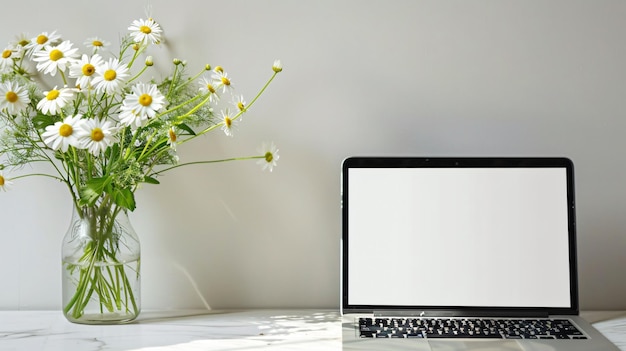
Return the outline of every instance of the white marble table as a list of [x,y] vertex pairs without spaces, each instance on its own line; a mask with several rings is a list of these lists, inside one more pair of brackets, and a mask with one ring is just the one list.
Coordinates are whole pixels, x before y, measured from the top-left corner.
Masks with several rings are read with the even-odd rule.
[[[332,310],[252,310],[246,311],[178,311],[142,312],[138,320],[132,324],[112,326],[88,326],[68,323],[59,311],[0,311],[0,351],[14,350],[71,351],[121,350],[150,351],[181,350],[341,350],[341,326],[339,312]],[[582,314],[622,349],[626,351],[626,312],[587,312]]]
[[243,312],[231,311],[193,311],[143,312],[135,323],[124,325],[102,326],[77,325],[67,322],[60,312],[48,311],[0,311],[0,350],[82,351],[111,350],[163,351],[169,350],[341,350],[341,335],[338,311],[306,310],[257,310]]

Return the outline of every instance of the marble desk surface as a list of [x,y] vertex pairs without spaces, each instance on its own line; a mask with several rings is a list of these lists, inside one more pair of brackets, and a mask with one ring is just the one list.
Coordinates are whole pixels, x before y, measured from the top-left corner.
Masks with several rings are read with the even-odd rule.
[[[59,311],[0,311],[0,350],[84,351],[111,350],[161,351],[178,350],[341,350],[341,327],[339,311],[333,310],[258,310],[236,311],[150,311],[142,312],[137,321],[127,325],[97,326],[80,325],[67,322]],[[626,351],[626,312],[586,312],[581,314],[622,349]]]

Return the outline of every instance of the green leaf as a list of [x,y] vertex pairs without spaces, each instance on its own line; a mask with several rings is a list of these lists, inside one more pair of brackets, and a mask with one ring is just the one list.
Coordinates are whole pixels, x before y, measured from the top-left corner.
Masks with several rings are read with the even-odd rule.
[[32,118],[32,121],[34,125],[37,129],[45,129],[46,126],[53,125],[55,122],[55,118],[51,116],[40,114],[38,114]]
[[108,160],[114,160],[118,158],[120,154],[120,147],[119,143],[116,143],[111,146],[105,151],[105,155]]
[[93,178],[87,181],[84,187],[79,188],[79,193],[80,199],[79,204],[82,205],[92,206],[102,194],[105,188],[109,185],[111,181],[111,177],[104,177],[100,178]]
[[182,129],[187,132],[191,135],[195,136],[196,134],[189,126],[183,123],[176,125],[181,129]]
[[136,205],[135,200],[133,192],[128,189],[121,189],[115,188],[112,193],[112,196],[114,203],[121,207],[125,208],[131,211],[135,211]]
[[147,176],[145,176],[143,180],[144,183],[153,184],[160,184],[160,182],[155,178]]

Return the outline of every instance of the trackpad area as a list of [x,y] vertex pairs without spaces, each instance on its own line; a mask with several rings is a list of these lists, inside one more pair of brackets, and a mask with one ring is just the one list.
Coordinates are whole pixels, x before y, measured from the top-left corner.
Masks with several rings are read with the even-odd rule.
[[432,340],[428,342],[432,351],[471,351],[475,350],[488,351],[523,351],[523,348],[514,340],[500,340],[496,341],[492,340],[469,340],[465,341],[457,340]]

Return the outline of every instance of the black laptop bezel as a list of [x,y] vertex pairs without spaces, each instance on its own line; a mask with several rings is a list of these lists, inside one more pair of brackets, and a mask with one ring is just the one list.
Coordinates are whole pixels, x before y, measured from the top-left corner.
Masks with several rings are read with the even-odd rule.
[[[453,315],[518,315],[522,316],[553,315],[577,315],[579,311],[577,264],[575,207],[574,184],[574,165],[570,158],[562,157],[462,157],[458,158],[448,157],[371,157],[355,156],[346,158],[342,164],[341,186],[342,192],[342,219],[341,276],[341,301],[342,313],[374,313],[378,311],[400,312],[411,311],[422,311],[424,315],[446,313]],[[352,168],[430,168],[458,168],[497,167],[504,168],[525,167],[529,168],[538,167],[556,167],[565,169],[567,178],[568,225],[569,243],[569,257],[571,265],[570,276],[570,307],[546,307],[542,306],[530,307],[451,306],[400,306],[351,304],[348,299],[349,294],[348,279],[348,253],[349,249],[348,226],[348,199],[349,195],[348,170]]]

